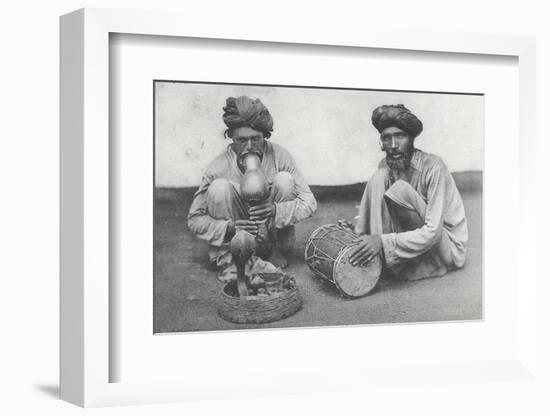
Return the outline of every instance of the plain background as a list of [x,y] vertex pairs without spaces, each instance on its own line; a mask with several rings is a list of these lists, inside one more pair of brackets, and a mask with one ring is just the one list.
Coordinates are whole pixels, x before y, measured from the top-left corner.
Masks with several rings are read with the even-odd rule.
[[292,154],[301,173],[309,185],[344,185],[367,181],[376,170],[384,154],[379,147],[379,133],[371,124],[371,112],[381,104],[403,104],[423,122],[423,131],[414,143],[416,147],[441,157],[451,172],[464,171],[481,171],[483,166],[484,97],[479,95],[414,93],[380,91],[228,85],[158,82],[155,86],[155,185],[161,187],[176,187],[199,186],[203,171],[215,155],[221,154],[232,140],[222,137],[226,127],[222,120],[223,108],[227,97],[245,95],[261,99],[274,119],[274,132],[269,140],[282,146]]
[[[257,1],[202,2],[120,0],[83,2],[54,0],[50,2],[26,1],[4,3],[0,20],[2,49],[1,80],[2,148],[0,165],[3,189],[0,216],[2,220],[2,277],[3,287],[0,304],[2,331],[0,366],[2,372],[0,408],[3,414],[80,414],[83,410],[57,400],[58,370],[58,100],[59,41],[58,16],[83,6],[168,10],[207,15],[213,13],[222,14],[244,29],[251,18],[280,21],[282,25],[303,25],[306,31],[308,20],[314,19],[326,25],[327,33],[338,30],[339,25],[354,25],[359,28],[370,24],[442,30],[536,35],[538,59],[538,140],[534,137],[522,145],[533,147],[533,158],[537,160],[537,170],[532,171],[540,186],[539,219],[546,210],[548,198],[547,156],[550,151],[544,122],[550,107],[545,95],[549,93],[550,55],[550,34],[544,2],[527,0],[507,4],[502,2],[466,0],[459,2],[428,1],[356,2],[300,3],[296,1],[261,3]],[[548,414],[550,406],[546,400],[550,385],[546,378],[546,385],[534,390],[530,384],[442,385],[392,388],[374,398],[367,390],[363,396],[340,394],[204,402],[92,410],[93,414],[109,415],[184,414],[262,414],[267,415],[311,413],[331,415],[349,413],[402,414],[529,414]],[[549,374],[548,357],[550,336],[541,332],[540,366]],[[547,251],[548,245],[540,236],[549,234],[548,222],[541,222],[538,243],[539,259]],[[550,315],[548,304],[539,304],[540,314]],[[543,282],[537,290],[549,293],[549,282]]]

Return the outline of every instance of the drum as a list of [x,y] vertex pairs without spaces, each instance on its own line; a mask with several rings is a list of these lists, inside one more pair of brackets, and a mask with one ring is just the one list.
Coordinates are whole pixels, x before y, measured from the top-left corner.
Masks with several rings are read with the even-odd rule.
[[305,252],[305,261],[308,267],[318,276],[333,283],[341,294],[346,297],[355,298],[368,294],[374,287],[378,281],[382,271],[382,262],[380,256],[376,256],[364,266],[352,266],[348,259],[354,247],[351,243],[358,237],[353,231],[346,227],[334,224],[329,224],[316,229],[311,235],[306,245]]

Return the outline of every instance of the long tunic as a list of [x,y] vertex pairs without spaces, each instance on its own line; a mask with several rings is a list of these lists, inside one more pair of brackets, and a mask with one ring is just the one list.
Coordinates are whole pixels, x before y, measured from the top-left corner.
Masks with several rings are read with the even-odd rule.
[[[226,150],[212,161],[205,170],[200,186],[194,195],[194,199],[188,215],[188,224],[191,230],[198,238],[208,241],[211,246],[211,258],[218,256],[227,249],[227,243],[224,239],[230,219],[215,219],[207,211],[207,193],[210,185],[216,178],[223,178],[229,181],[239,193],[241,179],[244,175],[239,168],[236,155],[229,144]],[[291,174],[295,184],[294,199],[276,203],[276,213],[273,223],[276,228],[284,228],[295,224],[313,215],[317,208],[317,204],[314,196],[298,169],[291,154],[280,145],[266,141],[264,154],[261,163],[261,167],[270,185],[278,172],[287,172]]]
[[[463,202],[452,176],[442,159],[435,155],[416,149],[413,154],[410,163],[413,172],[407,181],[421,197],[426,204],[426,211],[424,215],[424,224],[419,228],[410,231],[400,232],[386,232],[381,235],[385,260],[388,267],[396,266],[427,252],[440,241],[442,233],[446,233],[451,243],[451,253],[452,263],[445,266],[459,268],[464,265],[466,258],[466,245],[468,238],[467,222]],[[356,233],[361,234],[370,234],[369,216],[367,212],[370,203],[365,190],[359,210],[359,219],[356,225]],[[390,170],[384,159],[380,164],[379,169],[385,172],[386,189],[391,185]],[[378,229],[388,229],[377,224]]]

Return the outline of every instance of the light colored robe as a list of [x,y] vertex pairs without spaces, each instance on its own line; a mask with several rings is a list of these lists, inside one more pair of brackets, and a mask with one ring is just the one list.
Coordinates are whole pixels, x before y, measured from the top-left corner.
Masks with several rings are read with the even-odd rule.
[[[414,280],[425,277],[431,277],[430,273],[444,265],[448,269],[464,267],[466,259],[466,245],[468,238],[467,222],[463,202],[452,176],[443,161],[437,156],[415,149],[410,162],[412,173],[406,182],[401,180],[392,181],[391,172],[384,159],[366,187],[361,202],[355,230],[357,234],[377,234],[381,235],[386,266],[394,270],[398,275],[409,280]],[[396,226],[387,203],[387,197],[401,207],[417,212],[423,222],[419,227],[405,231]],[[415,267],[406,267],[410,264]]]
[[[229,243],[224,241],[228,223],[237,218],[215,218],[208,210],[208,193],[210,185],[217,179],[226,179],[239,194],[241,179],[244,175],[239,168],[236,155],[230,144],[225,151],[213,160],[205,170],[200,186],[194,195],[194,199],[188,215],[188,226],[197,237],[206,241],[210,244],[210,260],[214,261],[229,252]],[[288,172],[293,179],[294,187],[291,198],[285,198],[281,201],[274,201],[276,206],[276,214],[273,220],[273,226],[278,229],[289,227],[313,215],[317,207],[316,200],[309,187],[303,178],[289,152],[280,145],[266,141],[265,150],[261,163],[261,167],[271,187],[278,172]]]

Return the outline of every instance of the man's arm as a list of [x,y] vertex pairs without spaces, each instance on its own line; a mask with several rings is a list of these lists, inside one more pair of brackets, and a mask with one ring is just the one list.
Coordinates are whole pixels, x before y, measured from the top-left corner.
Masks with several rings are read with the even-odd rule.
[[298,169],[292,156],[286,151],[278,153],[279,170],[288,172],[292,175],[295,185],[295,190],[296,196],[293,200],[276,203],[274,222],[276,228],[284,228],[295,224],[312,216],[317,208],[317,203],[313,194]]

